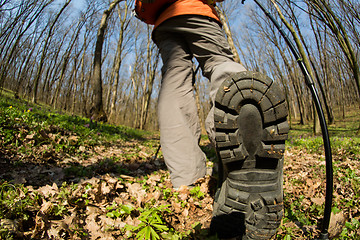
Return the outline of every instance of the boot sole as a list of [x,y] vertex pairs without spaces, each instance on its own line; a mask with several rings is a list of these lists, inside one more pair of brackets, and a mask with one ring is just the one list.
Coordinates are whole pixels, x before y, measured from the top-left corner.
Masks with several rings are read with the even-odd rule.
[[275,235],[283,217],[283,156],[285,148],[285,141],[288,136],[289,127],[287,121],[288,110],[284,95],[278,85],[268,77],[259,73],[251,72],[243,72],[234,75],[222,83],[216,95],[214,116],[216,132],[215,139],[223,173],[223,181],[217,202],[218,206],[214,208],[214,212],[211,227],[221,238],[241,237],[243,239],[268,239]]

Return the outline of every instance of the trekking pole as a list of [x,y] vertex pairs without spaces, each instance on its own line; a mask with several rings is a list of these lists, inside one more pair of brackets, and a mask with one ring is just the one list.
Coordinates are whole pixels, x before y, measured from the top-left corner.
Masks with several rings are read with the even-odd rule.
[[[284,31],[280,25],[265,7],[258,1],[254,0],[255,2],[272,22],[276,27],[279,31],[285,40],[291,50],[297,61],[300,67],[305,78],[305,81],[310,90],[318,115],[322,132],[324,146],[326,166],[326,190],[325,207],[323,220],[322,227],[320,235],[320,239],[329,239],[329,235],[328,230],[330,222],[333,192],[333,175],[332,158],[330,142],[327,126],[322,107],[315,87],[314,82],[311,77],[304,64],[300,55],[297,51],[294,45]],[[245,0],[242,0],[243,4]]]

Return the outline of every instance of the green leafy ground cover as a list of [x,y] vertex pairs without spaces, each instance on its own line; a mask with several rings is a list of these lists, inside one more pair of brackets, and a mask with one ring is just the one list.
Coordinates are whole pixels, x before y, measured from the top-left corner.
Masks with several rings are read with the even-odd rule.
[[[173,191],[161,152],[156,154],[159,144],[158,133],[140,131],[125,127],[93,122],[89,119],[69,115],[54,111],[45,106],[30,104],[22,100],[15,100],[3,93],[0,100],[0,239],[218,239],[214,236],[210,237],[208,233],[216,182],[210,175],[199,181],[193,189],[181,188],[177,191]],[[321,137],[311,137],[310,126],[293,125],[285,154],[284,181],[284,218],[276,239],[311,239],[318,234],[323,212],[325,181],[325,168]],[[346,119],[329,127],[331,135],[334,163],[334,195],[333,214],[330,232],[337,239],[359,239],[360,233],[359,223],[360,167],[360,138],[355,133],[358,126],[359,113],[352,111]],[[214,153],[207,140],[203,137],[202,146],[207,153],[209,169],[216,164]]]

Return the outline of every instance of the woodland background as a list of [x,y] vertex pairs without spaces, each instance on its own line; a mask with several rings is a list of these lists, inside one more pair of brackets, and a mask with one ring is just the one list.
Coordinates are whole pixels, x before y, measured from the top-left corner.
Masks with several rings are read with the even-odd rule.
[[[53,108],[73,114],[90,117],[96,120],[150,130],[157,129],[156,103],[160,82],[161,59],[157,48],[151,40],[152,27],[145,24],[136,18],[132,12],[134,1],[72,0],[47,0],[43,1],[27,0],[0,0],[0,86],[13,91],[15,96],[37,102],[49,103]],[[360,35],[359,1],[353,0],[328,0],[277,1],[273,0],[262,2],[281,24],[291,38],[295,37],[298,49],[314,81],[328,121],[331,125],[335,120],[334,111],[340,111],[343,119],[348,107],[359,106],[359,57]],[[251,0],[242,4],[236,0],[227,0],[218,6],[229,42],[234,47],[237,61],[241,62],[248,70],[263,72],[282,85],[290,110],[289,123],[296,121],[305,124],[317,119],[314,113],[311,95],[307,88],[303,75],[288,47],[274,26]],[[200,117],[203,121],[209,108],[208,89],[208,80],[203,78],[199,72],[194,90],[198,103]]]
[[[217,157],[207,138],[203,134],[200,144],[207,157],[208,174],[190,190],[185,187],[176,192],[172,187],[159,144],[159,136],[156,115],[156,102],[160,84],[161,57],[151,39],[151,28],[135,18],[132,12],[134,0],[119,1],[89,0],[0,0],[0,239],[218,239],[208,235],[217,178]],[[360,3],[356,0],[315,0],[281,1],[269,0],[262,2],[281,24],[284,30],[294,42],[307,69],[314,81],[328,122],[332,152],[334,176],[332,215],[329,232],[332,239],[360,239],[360,172],[359,49]],[[284,159],[284,218],[275,239],[313,239],[319,236],[324,210],[325,188],[325,160],[323,142],[319,132],[311,96],[297,62],[274,26],[252,1],[227,0],[217,6],[225,33],[235,55],[235,60],[244,64],[248,70],[262,72],[272,77],[284,90],[290,112],[288,120],[291,126]],[[208,81],[198,73],[194,91],[202,123],[209,108]]]

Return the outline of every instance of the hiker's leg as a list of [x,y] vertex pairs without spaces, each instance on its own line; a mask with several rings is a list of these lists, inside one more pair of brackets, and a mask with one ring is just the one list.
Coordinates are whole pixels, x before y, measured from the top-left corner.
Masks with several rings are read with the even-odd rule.
[[200,148],[198,144],[201,132],[195,99],[194,97],[192,83],[193,79],[192,56],[185,42],[179,36],[161,31],[161,26],[157,30],[158,36],[156,42],[159,48],[163,62],[162,73],[162,80],[158,103],[158,111],[161,139],[161,144],[164,158],[170,172],[172,184],[175,188],[184,185],[189,185],[205,175],[206,169],[206,157]]
[[[228,43],[223,33],[221,28],[217,22],[211,18],[198,16],[188,16],[184,17],[180,17],[167,26],[175,32],[181,32],[183,37],[188,43],[190,50],[199,62],[204,76],[210,80],[210,90],[209,97],[213,105],[216,93],[221,83],[230,76],[235,73],[246,71],[246,69],[240,64],[234,61],[233,55],[231,51]],[[212,106],[206,120],[206,128],[210,139],[213,143],[215,136],[214,119],[214,107]]]

